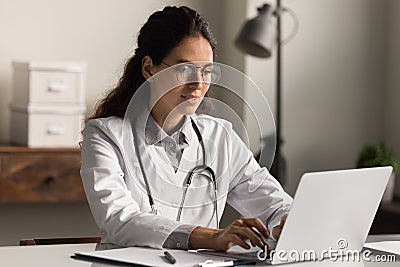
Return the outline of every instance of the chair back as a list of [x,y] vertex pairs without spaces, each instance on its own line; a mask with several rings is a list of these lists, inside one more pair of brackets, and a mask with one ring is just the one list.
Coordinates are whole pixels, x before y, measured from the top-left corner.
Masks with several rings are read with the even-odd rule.
[[44,238],[28,239],[24,239],[20,240],[20,246],[39,245],[44,245],[65,244],[69,244],[90,243],[100,243],[101,241],[101,237],[74,237],[70,238]]

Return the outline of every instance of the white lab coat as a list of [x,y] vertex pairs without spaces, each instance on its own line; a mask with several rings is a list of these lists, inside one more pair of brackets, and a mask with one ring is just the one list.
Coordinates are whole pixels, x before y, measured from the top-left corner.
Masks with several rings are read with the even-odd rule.
[[[81,175],[88,201],[95,220],[101,231],[102,241],[123,246],[147,246],[161,248],[168,236],[181,224],[189,224],[216,228],[216,222],[213,202],[215,198],[212,183],[205,175],[195,175],[188,191],[180,222],[175,221],[181,201],[187,170],[202,163],[201,146],[190,123],[183,127],[190,127],[188,137],[189,146],[184,150],[178,172],[174,172],[163,147],[146,144],[142,138],[137,136],[141,149],[141,158],[145,167],[153,197],[161,216],[150,214],[150,207],[145,185],[133,143],[133,137],[130,121],[115,117],[90,120],[85,126],[82,147],[82,160]],[[281,217],[288,212],[292,199],[266,169],[260,167],[249,150],[232,128],[230,122],[205,115],[192,115],[196,122],[206,146],[207,164],[215,171],[217,179],[218,199],[217,204],[219,221],[227,202],[245,217],[257,217],[267,224],[269,231],[280,222]]]

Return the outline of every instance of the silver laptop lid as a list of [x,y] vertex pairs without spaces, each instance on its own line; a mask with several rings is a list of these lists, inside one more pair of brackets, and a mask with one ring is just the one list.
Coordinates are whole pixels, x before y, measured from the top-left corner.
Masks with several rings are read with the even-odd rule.
[[309,260],[309,257],[315,256],[319,259],[329,257],[329,253],[344,253],[348,251],[361,251],[367,236],[393,167],[379,167],[375,168],[356,169],[309,173],[304,174],[297,189],[293,203],[273,256],[272,264]]

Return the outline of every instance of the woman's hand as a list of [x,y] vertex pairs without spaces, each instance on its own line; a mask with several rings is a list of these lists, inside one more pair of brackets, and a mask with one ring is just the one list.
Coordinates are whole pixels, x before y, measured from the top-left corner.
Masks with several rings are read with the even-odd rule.
[[284,214],[286,215],[282,216],[280,223],[281,224],[273,228],[272,235],[275,239],[276,240],[278,240],[280,236],[282,230],[286,221],[288,214]]
[[246,242],[248,239],[253,246],[265,247],[259,236],[254,232],[256,230],[266,238],[268,237],[268,232],[266,226],[257,218],[242,218],[237,220],[236,220],[230,225],[224,229],[214,229],[202,227],[199,227],[192,231],[189,237],[189,242],[192,248],[196,249],[205,248],[213,249],[217,251],[227,251],[231,247],[235,245],[241,246],[242,248],[249,249],[250,247]]

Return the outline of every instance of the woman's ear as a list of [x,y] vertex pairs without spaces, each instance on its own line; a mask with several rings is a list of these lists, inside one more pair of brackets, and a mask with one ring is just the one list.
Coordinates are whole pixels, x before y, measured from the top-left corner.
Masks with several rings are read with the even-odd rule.
[[148,80],[153,74],[151,70],[153,67],[153,63],[151,58],[149,57],[151,56],[145,56],[142,60],[142,73],[145,79]]

